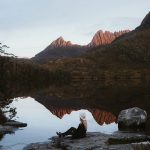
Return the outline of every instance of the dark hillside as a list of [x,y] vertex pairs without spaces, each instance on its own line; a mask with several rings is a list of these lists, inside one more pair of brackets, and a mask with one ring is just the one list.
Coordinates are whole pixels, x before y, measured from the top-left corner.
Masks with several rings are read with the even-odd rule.
[[43,66],[38,65],[31,62],[30,60],[26,59],[20,59],[11,57],[1,56],[0,57],[0,101],[4,99],[5,93],[9,94],[7,93],[10,91],[15,91],[15,93],[18,88],[18,90],[23,89],[23,88],[28,90],[29,89],[34,90],[32,89],[44,87],[50,84],[56,83],[60,83],[65,82],[65,83],[69,81],[70,77],[69,73],[59,70],[55,71],[51,71]]

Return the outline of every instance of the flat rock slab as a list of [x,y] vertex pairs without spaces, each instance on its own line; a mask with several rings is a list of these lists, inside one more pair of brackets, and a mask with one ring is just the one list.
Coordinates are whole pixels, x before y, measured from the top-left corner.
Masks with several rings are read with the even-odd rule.
[[52,141],[49,141],[41,143],[34,143],[30,144],[23,149],[26,150],[58,150],[62,149],[69,150],[133,150],[133,144],[129,143],[129,144],[118,144],[111,145],[108,143],[108,139],[113,138],[117,139],[121,138],[121,140],[124,138],[131,138],[135,137],[142,138],[146,136],[144,135],[125,133],[119,133],[111,135],[104,134],[100,133],[89,133],[88,132],[87,137],[80,139],[71,139],[70,137],[64,138],[53,137],[51,140]]
[[4,124],[4,125],[16,127],[26,127],[28,125],[26,123],[18,122],[19,121],[15,121],[11,120],[13,121],[9,121]]
[[60,148],[58,148],[54,146],[53,145],[51,142],[44,142],[42,143],[34,143],[30,144],[23,149],[24,150],[63,150]]

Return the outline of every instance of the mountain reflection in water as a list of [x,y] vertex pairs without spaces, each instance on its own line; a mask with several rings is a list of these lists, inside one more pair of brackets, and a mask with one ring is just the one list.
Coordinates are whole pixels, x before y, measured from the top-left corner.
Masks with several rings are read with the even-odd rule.
[[[89,112],[91,112],[95,120],[99,125],[103,125],[104,123],[106,124],[110,124],[114,122],[116,122],[117,118],[115,115],[110,112],[103,111],[98,109],[88,109]],[[69,114],[73,111],[77,111],[78,110],[74,110],[69,108],[61,108],[59,109],[51,108],[50,111],[59,118],[62,119],[65,114]]]
[[[32,142],[39,142],[49,140],[47,139],[55,135],[56,135],[56,131],[60,131],[63,132],[72,126],[77,127],[79,123],[79,114],[82,110],[83,111],[85,112],[87,116],[88,126],[88,131],[91,132],[96,132],[111,133],[118,130],[117,124],[113,120],[111,124],[107,125],[105,124],[105,120],[108,121],[111,113],[108,113],[108,119],[106,114],[105,116],[104,114],[103,116],[103,111],[99,110],[95,111],[96,112],[94,115],[89,111],[84,109],[78,110],[70,110],[67,114],[65,109],[59,109],[59,107],[56,111],[52,112],[46,108],[46,107],[30,97],[22,99],[19,98],[13,101],[10,105],[10,107],[16,107],[17,114],[15,118],[13,118],[19,120],[17,121],[25,122],[29,125],[28,126],[19,130],[18,130],[13,134],[6,134],[1,141],[0,144],[1,145],[8,149],[13,149],[18,150],[20,149],[27,144],[31,143]],[[98,113],[102,115],[101,119],[103,119],[100,121],[100,118],[97,118],[100,122],[103,122],[103,126],[99,125],[95,120],[96,119],[92,117],[97,114]],[[60,118],[55,115],[59,115],[59,110],[60,111],[60,115],[63,110],[63,115],[60,120]]]

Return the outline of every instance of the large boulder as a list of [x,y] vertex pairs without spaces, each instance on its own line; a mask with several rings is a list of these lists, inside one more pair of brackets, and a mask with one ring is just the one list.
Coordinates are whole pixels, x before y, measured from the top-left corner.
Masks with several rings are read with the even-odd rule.
[[137,107],[133,107],[135,108],[131,108],[124,110],[121,111],[118,117],[118,124],[119,130],[130,129],[144,129],[146,124],[147,119],[147,115],[146,111],[141,109]]

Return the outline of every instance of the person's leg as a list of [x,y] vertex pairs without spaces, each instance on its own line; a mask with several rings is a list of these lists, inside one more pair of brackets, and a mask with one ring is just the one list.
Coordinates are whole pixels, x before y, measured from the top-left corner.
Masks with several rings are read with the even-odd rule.
[[63,133],[61,134],[64,136],[69,135],[73,135],[73,134],[76,130],[76,128],[72,127],[70,129]]
[[73,135],[76,130],[76,128],[72,127],[70,129],[63,133],[59,133],[64,136],[69,135]]
[[63,133],[59,132],[56,132],[56,133],[59,137],[63,136],[63,137],[67,135],[73,135],[75,133],[76,129],[77,128],[71,127],[70,129]]

